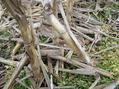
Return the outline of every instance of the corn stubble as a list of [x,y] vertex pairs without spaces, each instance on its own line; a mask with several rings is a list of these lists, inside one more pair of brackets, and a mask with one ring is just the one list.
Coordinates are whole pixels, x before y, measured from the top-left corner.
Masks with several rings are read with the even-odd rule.
[[[10,66],[14,66],[15,68],[14,72],[9,80],[5,85],[3,89],[12,89],[17,82],[18,84],[18,80],[24,87],[32,89],[63,89],[68,88],[72,89],[75,87],[73,86],[62,86],[64,87],[57,86],[57,82],[60,78],[61,74],[59,74],[59,71],[63,72],[67,72],[72,74],[76,74],[87,75],[96,77],[96,79],[94,83],[93,82],[89,89],[94,89],[95,85],[96,86],[100,79],[100,75],[106,76],[111,78],[113,77],[113,73],[96,67],[95,66],[92,61],[88,54],[85,50],[80,40],[83,36],[89,40],[89,41],[93,41],[93,38],[92,38],[87,35],[85,35],[85,32],[80,32],[89,29],[94,29],[98,27],[96,27],[87,23],[86,23],[81,26],[86,27],[84,30],[77,29],[78,27],[81,28],[75,22],[75,20],[73,24],[73,20],[77,18],[72,19],[72,15],[75,15],[75,13],[72,14],[75,2],[76,2],[77,4],[78,0],[43,0],[45,1],[39,0],[30,0],[32,1],[27,0],[21,1],[23,0],[2,0],[2,5],[6,8],[7,12],[11,14],[11,18],[15,19],[16,20],[15,24],[19,26],[15,28],[19,35],[19,36],[14,38],[14,40],[10,39],[16,43],[16,45],[12,51],[11,54],[11,58],[9,58],[14,60],[4,60],[2,57],[0,61],[1,62]],[[47,44],[40,43],[39,39],[40,38],[38,37],[43,34],[49,39],[46,40]],[[22,80],[26,79],[25,78],[28,78],[31,82],[31,83],[30,87],[26,86],[27,85],[22,84]],[[70,70],[65,68],[65,64],[69,64],[76,67],[77,69]],[[26,71],[26,77],[22,79],[18,78],[22,70]],[[91,30],[91,34],[96,35],[101,34],[96,31]],[[79,37],[80,39],[77,38],[75,34],[74,30],[80,33]],[[62,40],[63,44],[60,44],[53,39],[54,38],[55,38],[60,41]],[[19,53],[19,50],[24,48],[24,52],[23,53]],[[36,24],[38,23],[37,27],[34,28],[34,24]],[[52,36],[48,34],[51,32]],[[87,18],[85,15],[83,16]],[[37,22],[41,22],[40,24]],[[19,54],[20,55],[20,59],[19,58]],[[17,61],[14,59],[18,59]]]

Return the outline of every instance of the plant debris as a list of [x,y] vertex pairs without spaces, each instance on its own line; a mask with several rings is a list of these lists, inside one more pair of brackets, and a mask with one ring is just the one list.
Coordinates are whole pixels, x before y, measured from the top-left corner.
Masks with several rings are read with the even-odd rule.
[[[108,68],[103,68],[106,62],[104,58],[110,58],[114,59],[119,63],[116,59],[119,59],[118,51],[119,53],[119,30],[118,26],[119,22],[119,16],[118,18],[119,13],[118,9],[119,4],[118,0],[59,0],[1,0],[0,3],[0,46],[0,61],[4,66],[8,70],[0,70],[0,88],[5,87],[2,89],[12,89],[18,84],[22,85],[26,89],[85,89],[81,88],[71,85],[67,85],[64,81],[60,86],[60,81],[62,81],[63,73],[67,73],[71,75],[80,75],[94,77],[93,81],[88,80],[90,85],[86,88],[93,89],[115,89],[119,84],[117,79],[115,79],[119,73],[115,73],[114,68],[119,72],[119,68],[109,66],[113,69],[108,71]],[[9,71],[9,67],[14,67],[13,70],[14,71],[11,76],[8,80],[3,79],[5,75],[4,71]],[[115,80],[116,82],[106,84],[101,82],[102,80],[102,76],[108,78]],[[113,54],[109,55],[109,52],[111,52],[114,51],[116,56],[113,58]],[[28,83],[24,83],[25,80]],[[20,77],[22,74],[22,78]]]

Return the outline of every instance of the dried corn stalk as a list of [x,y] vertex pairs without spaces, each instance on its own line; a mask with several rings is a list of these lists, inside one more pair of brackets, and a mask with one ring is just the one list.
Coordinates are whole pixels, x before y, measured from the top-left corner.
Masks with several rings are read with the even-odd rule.
[[29,57],[29,59],[32,69],[35,79],[35,80],[40,81],[42,74],[40,68],[40,64],[39,60],[41,60],[39,56],[36,54],[38,54],[36,49],[35,48],[35,43],[34,34],[31,28],[32,27],[30,27],[25,15],[22,7],[19,1],[17,0],[2,0],[2,1],[6,7],[8,11],[12,14],[18,23],[19,25],[20,31],[21,29],[21,34],[23,39],[26,50]]

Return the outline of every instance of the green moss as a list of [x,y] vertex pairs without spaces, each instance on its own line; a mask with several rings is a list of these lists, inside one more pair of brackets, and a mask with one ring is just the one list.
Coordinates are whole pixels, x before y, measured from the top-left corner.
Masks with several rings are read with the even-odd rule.
[[[119,73],[119,64],[118,66],[119,62],[119,48],[117,48],[104,52],[102,52],[101,55],[103,58],[101,63],[97,65],[99,67],[109,71],[114,72],[115,75],[118,75]],[[105,49],[118,44],[119,43],[115,41],[108,38],[109,39],[106,39],[100,42],[96,48],[98,52],[99,51]]]
[[67,73],[63,73],[62,75],[62,79],[59,81],[59,85],[62,86],[73,86],[74,88],[75,89],[87,89],[94,81],[95,80],[93,76],[89,76],[79,75],[75,75]]

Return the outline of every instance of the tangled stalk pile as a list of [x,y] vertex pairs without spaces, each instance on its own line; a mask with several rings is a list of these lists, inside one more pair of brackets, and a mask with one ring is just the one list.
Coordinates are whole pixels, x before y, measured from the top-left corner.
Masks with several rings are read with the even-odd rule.
[[[101,15],[99,19],[100,12],[103,12],[105,8],[112,3],[118,4],[118,1],[108,0],[103,1],[101,0],[1,0],[0,17],[1,21],[0,22],[0,39],[4,46],[10,46],[11,42],[13,45],[10,49],[8,57],[4,56],[3,57],[4,53],[0,55],[0,62],[7,65],[5,67],[8,69],[12,66],[14,70],[13,71],[10,76],[6,81],[7,81],[3,89],[12,89],[15,85],[19,83],[27,89],[75,89],[75,86],[58,86],[58,82],[62,77],[62,73],[65,72],[73,74],[84,75],[94,76],[96,78],[94,82],[90,85],[89,89],[114,89],[118,85],[119,81],[117,80],[107,86],[106,84],[100,85],[100,76],[105,76],[111,78],[115,77],[113,71],[107,71],[96,66],[99,61],[96,59],[101,59],[99,54],[108,50],[119,47],[119,45],[114,46],[107,49],[102,50],[98,52],[94,51],[94,45],[101,41],[103,37],[107,37],[116,41],[119,41],[118,26],[119,20],[118,16],[119,12],[118,11],[114,11],[116,15],[114,19],[109,14],[109,18],[101,20]],[[30,82],[30,86],[25,85],[22,81],[26,80],[27,78]],[[20,78],[20,74],[25,72],[25,76],[22,78]],[[105,31],[104,28],[108,23],[108,27]],[[3,32],[5,36],[5,31],[8,35],[3,37]],[[1,80],[2,78],[0,76],[0,85],[2,85]],[[8,71],[10,71],[6,70],[6,76]],[[2,72],[0,72],[0,75],[2,75]],[[112,32],[117,32],[115,33]]]

